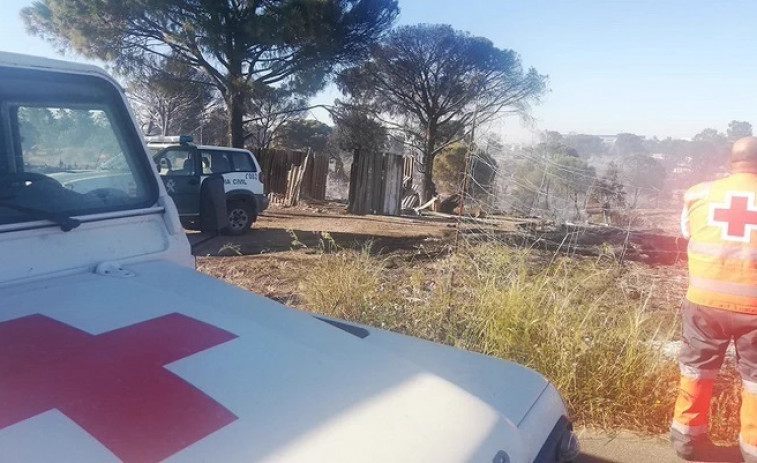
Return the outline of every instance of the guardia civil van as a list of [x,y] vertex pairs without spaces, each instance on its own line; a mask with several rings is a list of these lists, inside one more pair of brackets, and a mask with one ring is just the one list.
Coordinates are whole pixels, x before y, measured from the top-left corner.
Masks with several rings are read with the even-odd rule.
[[516,364],[401,335],[294,310],[196,271],[176,205],[168,194],[118,83],[97,67],[0,52],[0,460],[16,462],[434,462],[537,463],[569,461],[577,456],[577,444],[560,394],[542,375]]

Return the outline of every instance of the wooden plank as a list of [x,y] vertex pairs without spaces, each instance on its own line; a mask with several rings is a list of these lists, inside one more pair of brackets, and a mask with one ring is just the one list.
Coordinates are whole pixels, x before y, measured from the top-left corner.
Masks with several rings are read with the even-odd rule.
[[302,190],[302,195],[317,200],[325,200],[326,187],[327,183],[329,163],[328,155],[318,154],[313,156],[310,161],[306,175],[306,179],[303,183]]
[[366,203],[367,181],[368,159],[368,153],[356,152],[355,160],[353,164],[353,168],[355,171],[354,192],[352,213],[360,215],[365,214],[367,209]]
[[355,208],[357,197],[357,189],[358,169],[358,165],[359,151],[355,150],[352,157],[352,162],[350,170],[350,177],[348,193],[348,212],[352,213],[356,213]]
[[389,215],[389,210],[388,197],[390,196],[391,182],[392,160],[394,156],[387,154],[383,154],[382,171],[382,175],[380,191],[380,209],[377,213],[384,215]]
[[401,206],[403,187],[404,174],[403,170],[404,164],[404,157],[397,157],[395,160],[395,166],[394,185],[392,201],[393,208],[392,215],[401,215]]
[[299,203],[301,188],[310,159],[312,156],[309,149],[308,152],[299,166],[293,167],[291,171],[289,188],[287,202],[287,206],[295,206]]
[[386,204],[385,211],[386,215],[392,215],[396,216],[400,215],[401,209],[401,203],[403,179],[404,175],[403,169],[404,165],[404,159],[400,156],[393,156],[387,174],[388,182],[385,203]]
[[377,214],[383,214],[384,177],[385,173],[385,163],[386,155],[377,153],[375,157],[376,157],[374,164],[374,181],[373,183],[374,187],[373,191],[374,195],[373,202],[373,208],[372,213]]
[[412,186],[414,175],[415,165],[415,161],[414,157],[410,156],[403,156],[403,178],[410,178],[410,186]]
[[366,153],[361,159],[361,175],[359,192],[360,196],[361,214],[366,214],[370,213],[371,203],[371,174],[373,157],[371,153]]

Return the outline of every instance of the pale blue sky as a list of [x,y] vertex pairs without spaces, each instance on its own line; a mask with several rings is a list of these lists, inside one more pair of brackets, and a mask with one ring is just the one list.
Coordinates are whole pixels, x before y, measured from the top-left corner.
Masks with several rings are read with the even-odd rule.
[[[633,132],[649,136],[689,138],[706,126],[724,130],[731,119],[748,120],[757,126],[757,31],[754,26],[757,15],[757,1],[677,1],[649,0],[640,1],[450,0],[400,0],[401,14],[399,24],[430,23],[447,23],[458,29],[489,38],[499,47],[517,50],[526,66],[533,66],[550,77],[550,92],[532,112],[536,120],[534,129],[601,134]],[[3,0],[4,13],[0,19],[0,50],[56,57],[56,51],[40,39],[27,35],[17,13],[32,0]],[[512,121],[499,129],[506,140],[531,140],[530,129]],[[333,90],[319,97],[317,101],[330,103],[335,95]]]

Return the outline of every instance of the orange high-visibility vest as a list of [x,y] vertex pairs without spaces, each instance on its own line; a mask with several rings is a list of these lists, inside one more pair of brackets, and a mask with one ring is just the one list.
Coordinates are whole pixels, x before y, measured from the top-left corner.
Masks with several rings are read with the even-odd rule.
[[757,314],[757,173],[735,173],[726,178],[697,185],[688,190],[684,198],[684,207],[682,217],[682,230],[684,235],[690,238],[688,247],[689,267],[689,288],[686,296],[689,301],[702,305],[732,311]]

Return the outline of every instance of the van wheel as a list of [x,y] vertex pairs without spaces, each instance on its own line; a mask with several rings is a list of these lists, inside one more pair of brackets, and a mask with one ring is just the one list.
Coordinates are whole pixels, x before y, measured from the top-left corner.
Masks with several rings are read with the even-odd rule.
[[224,230],[225,233],[229,235],[242,235],[248,231],[257,218],[253,209],[248,203],[241,201],[231,201],[227,204],[228,218],[229,224]]

